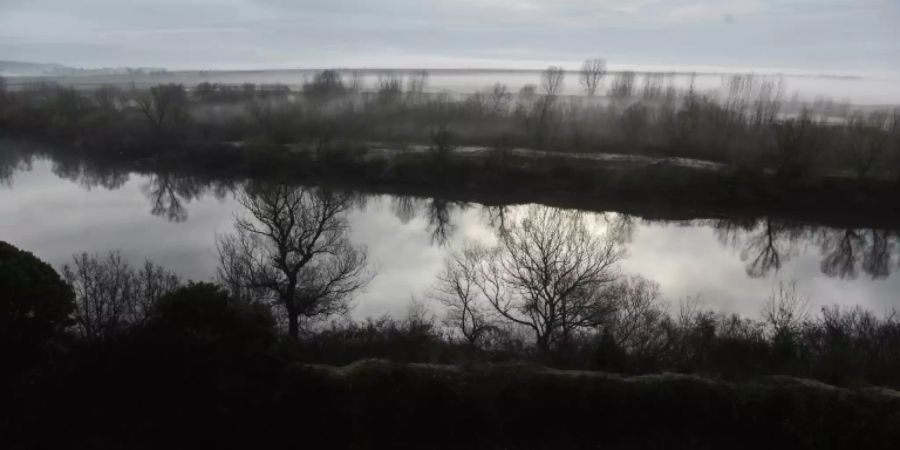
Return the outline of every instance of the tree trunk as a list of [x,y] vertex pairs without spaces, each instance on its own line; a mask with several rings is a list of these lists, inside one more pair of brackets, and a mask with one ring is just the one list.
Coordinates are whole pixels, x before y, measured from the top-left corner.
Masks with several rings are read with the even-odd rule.
[[549,333],[544,335],[540,335],[536,336],[536,345],[542,357],[546,357],[550,352]]
[[291,311],[288,312],[289,320],[289,328],[288,333],[290,338],[297,340],[299,337],[299,328],[298,315]]

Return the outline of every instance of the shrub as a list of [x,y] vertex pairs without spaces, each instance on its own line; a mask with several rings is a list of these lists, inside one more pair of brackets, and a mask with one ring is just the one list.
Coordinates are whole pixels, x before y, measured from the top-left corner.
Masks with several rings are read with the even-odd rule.
[[[29,253],[4,242],[0,242],[0,349],[8,368],[12,369],[31,362],[40,357],[47,344],[58,338],[69,324],[74,305],[73,300],[73,293],[51,266]],[[8,375],[10,371],[4,370],[4,375]]]

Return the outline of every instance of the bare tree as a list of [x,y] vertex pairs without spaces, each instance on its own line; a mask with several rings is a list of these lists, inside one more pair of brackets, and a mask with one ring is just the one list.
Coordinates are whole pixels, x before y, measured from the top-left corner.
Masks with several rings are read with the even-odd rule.
[[559,95],[562,89],[565,75],[565,72],[563,68],[558,66],[549,66],[541,75],[541,87],[545,95],[553,97]]
[[279,184],[262,184],[248,187],[238,200],[249,215],[235,220],[235,234],[219,236],[217,245],[220,260],[219,277],[236,295],[270,303],[281,308],[287,316],[289,336],[299,338],[300,319],[310,320],[348,312],[352,295],[368,283],[373,276],[367,270],[367,254],[365,248],[351,243],[348,236],[349,226],[344,215],[349,207],[349,200],[344,196],[314,188],[302,188]]
[[855,112],[848,121],[848,146],[858,180],[863,181],[877,167],[878,163],[887,152],[890,144],[889,136],[884,129],[887,118],[886,114],[876,112],[867,117],[861,112]]
[[580,82],[588,96],[594,97],[603,77],[606,75],[606,61],[598,58],[586,60],[582,65],[580,75]]
[[499,114],[508,110],[509,104],[512,98],[512,95],[505,84],[499,83],[495,83],[490,90],[488,94],[490,106],[491,106],[491,112],[495,114]]
[[447,308],[444,323],[453,330],[458,331],[469,345],[477,347],[487,334],[496,329],[495,325],[489,313],[489,307],[479,288],[479,265],[483,255],[484,249],[478,246],[470,245],[460,251],[452,251],[445,259],[443,268],[437,277],[437,282],[429,295]]
[[382,103],[388,104],[392,104],[400,98],[402,93],[402,81],[395,72],[387,71],[378,75],[376,82],[376,90],[377,100]]
[[423,101],[425,89],[426,89],[429,77],[429,73],[424,70],[417,70],[410,72],[407,78],[407,96],[412,103],[420,103]]
[[763,319],[770,329],[773,336],[787,336],[797,331],[804,322],[808,319],[810,306],[808,298],[798,292],[796,282],[789,283],[779,282],[778,286],[774,288],[762,311]]
[[900,108],[894,108],[888,116],[887,129],[891,143],[891,174],[895,182],[900,181]]
[[441,119],[437,119],[434,123],[429,131],[430,143],[429,149],[435,163],[440,164],[445,163],[447,159],[456,146],[455,142],[457,138],[455,133],[450,127],[448,121]]
[[540,108],[539,123],[536,130],[537,134],[537,141],[538,146],[542,146],[547,139],[547,135],[549,131],[549,123],[555,102],[556,98],[562,90],[565,72],[561,67],[555,66],[550,66],[541,74],[541,87],[545,94],[540,102]]
[[616,306],[616,310],[602,326],[615,341],[620,348],[633,355],[648,356],[665,346],[664,334],[661,330],[663,323],[669,319],[668,311],[660,299],[659,284],[639,276],[632,276],[617,281],[608,288],[610,298],[614,299]]
[[182,84],[168,84],[151,87],[148,94],[137,97],[137,107],[145,116],[149,122],[156,138],[170,137],[178,132],[188,119],[188,97]]
[[644,100],[658,100],[664,97],[665,93],[664,85],[665,81],[665,74],[657,72],[643,74],[644,85],[641,94]]
[[774,78],[769,78],[762,80],[758,88],[754,108],[752,121],[755,126],[759,127],[770,126],[775,123],[782,105],[782,99],[784,91],[784,82],[783,77],[779,76]]
[[591,233],[578,213],[534,206],[529,208],[525,217],[509,226],[506,232],[499,236],[500,243],[497,247],[485,252],[479,267],[478,285],[487,301],[502,318],[531,330],[538,348],[544,352],[560,346],[566,346],[574,332],[596,326],[616,308],[604,288],[617,278],[616,264],[624,254],[613,240]]
[[812,169],[814,156],[817,151],[821,151],[820,147],[822,135],[816,128],[809,110],[804,108],[799,117],[785,120],[776,128],[775,137],[775,161],[777,165],[775,169],[777,176],[785,180],[794,180],[808,174]]
[[96,342],[107,342],[112,340],[126,328],[144,323],[159,298],[179,287],[180,281],[176,275],[148,261],[138,270],[133,269],[122,257],[121,252],[113,251],[104,256],[83,254],[74,256],[71,265],[67,264],[62,267],[63,277],[75,294],[76,307],[75,318],[77,328],[84,339]]
[[347,90],[340,72],[334,69],[329,69],[317,73],[310,82],[304,84],[302,89],[304,96],[314,102],[326,102],[332,100],[345,94]]
[[104,112],[112,112],[118,109],[120,104],[122,93],[118,87],[110,85],[104,85],[94,91],[92,96],[95,103],[100,110]]
[[365,83],[364,79],[363,74],[358,71],[353,71],[350,76],[350,82],[348,87],[349,91],[355,94],[362,92],[365,88]]
[[526,84],[519,89],[518,96],[518,101],[521,103],[525,103],[529,104],[535,101],[536,94],[537,90],[537,86],[533,84]]
[[626,99],[632,97],[634,94],[634,86],[636,77],[634,72],[627,71],[618,73],[612,80],[609,90],[609,95],[614,98],[619,99]]

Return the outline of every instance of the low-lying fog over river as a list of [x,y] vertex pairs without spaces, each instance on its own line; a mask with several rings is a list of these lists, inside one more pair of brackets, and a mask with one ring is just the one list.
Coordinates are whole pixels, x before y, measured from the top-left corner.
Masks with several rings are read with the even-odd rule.
[[[779,282],[795,280],[800,291],[809,297],[813,308],[831,304],[858,305],[879,313],[896,307],[896,292],[900,292],[898,271],[899,231],[864,227],[838,229],[771,218],[740,220],[649,221],[620,214],[586,212],[588,223],[599,233],[609,233],[621,241],[628,255],[621,264],[622,273],[641,275],[657,282],[665,299],[673,303],[694,297],[711,309],[757,316],[773,287]],[[59,267],[78,252],[101,253],[118,248],[132,264],[148,258],[194,281],[214,279],[217,267],[215,235],[232,231],[234,217],[243,213],[235,198],[239,185],[205,185],[186,179],[111,172],[100,173],[43,159],[33,159],[30,164],[11,165],[0,171],[0,238]],[[472,203],[464,204],[437,199],[358,194],[349,215],[353,241],[365,245],[378,276],[355,300],[354,318],[404,313],[412,297],[424,301],[448,249],[460,247],[467,239],[490,243],[502,222],[520,214],[526,206],[490,207]]]

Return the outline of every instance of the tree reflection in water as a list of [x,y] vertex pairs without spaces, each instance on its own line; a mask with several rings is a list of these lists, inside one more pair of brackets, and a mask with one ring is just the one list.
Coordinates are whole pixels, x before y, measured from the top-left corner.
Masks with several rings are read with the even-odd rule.
[[428,228],[431,232],[431,242],[440,246],[445,245],[452,236],[456,228],[452,221],[452,216],[456,208],[465,209],[465,205],[460,206],[443,199],[433,198],[427,202],[426,213],[426,217],[428,221]]
[[451,201],[441,198],[429,198],[425,199],[411,196],[392,196],[390,204],[391,211],[404,226],[422,213],[427,223],[426,227],[429,233],[432,244],[443,246],[451,239],[457,227],[453,222],[453,217],[468,208],[468,203]]
[[11,187],[14,174],[19,171],[31,171],[33,158],[31,154],[26,152],[20,151],[16,148],[4,148],[0,153],[0,187]]
[[147,183],[141,188],[152,205],[151,212],[154,216],[163,217],[173,222],[184,222],[187,218],[187,211],[184,204],[199,196],[202,191],[196,184],[191,183],[189,179],[176,177],[170,172],[153,174]]
[[140,188],[151,204],[151,215],[162,217],[173,222],[182,222],[188,219],[188,212],[185,205],[193,200],[205,195],[212,195],[220,201],[235,191],[235,183],[228,181],[221,181],[213,182],[179,174],[173,170],[157,172],[149,176],[149,180]]
[[400,221],[404,225],[408,224],[413,219],[417,216],[423,205],[425,199],[411,196],[401,196],[392,196],[390,200],[390,206],[393,213]]
[[53,166],[52,170],[54,174],[61,178],[69,180],[74,182],[89,190],[99,186],[109,190],[115,190],[121,188],[128,181],[130,176],[129,172],[113,166],[108,166],[96,164],[90,164],[78,159],[64,159],[58,158],[53,160]]
[[641,220],[635,216],[621,213],[602,213],[600,215],[610,237],[620,244],[624,244],[632,242],[635,230]]
[[511,207],[508,205],[486,205],[482,207],[482,215],[489,228],[496,230],[498,235],[502,235],[505,234],[508,228],[510,211]]
[[[819,267],[822,274],[834,278],[855,279],[864,274],[871,279],[884,279],[900,266],[900,230],[882,227],[832,227],[769,216],[759,217],[736,217],[690,221],[678,220],[672,223],[694,226],[704,225],[712,228],[718,240],[723,246],[734,249],[745,266],[746,273],[754,278],[776,275],[792,257],[812,249],[821,253]],[[239,184],[233,180],[212,180],[184,174],[171,167],[147,175],[141,190],[149,203],[152,214],[174,222],[182,222],[188,219],[187,204],[201,196],[210,194],[221,200],[234,193]],[[418,217],[424,218],[433,245],[444,246],[453,236],[458,226],[454,221],[469,207],[468,203],[439,198],[391,195],[389,208],[402,224],[408,224]],[[116,165],[91,163],[81,159],[53,157],[52,172],[59,177],[74,182],[87,189],[98,187],[110,190],[122,188],[130,178],[130,171]],[[630,243],[635,237],[635,230],[642,224],[662,223],[667,220],[649,219],[618,212],[594,214],[597,226],[604,227],[620,243]],[[0,154],[0,185],[11,185],[14,172],[30,169],[34,157],[31,153],[4,149]],[[490,228],[502,233],[507,227],[515,205],[482,205],[480,213],[483,223]],[[366,192],[355,192],[350,201],[356,208],[364,209],[369,197]]]
[[860,229],[848,228],[841,230],[823,228],[820,232],[820,242],[823,258],[821,265],[822,272],[830,276],[851,279],[855,279],[858,275],[860,269],[872,279],[883,279],[889,275],[896,255],[898,232],[894,230],[878,229]]
[[833,228],[766,217],[758,220],[725,219],[713,221],[711,225],[715,230],[721,244],[738,249],[741,260],[745,262],[748,275],[755,277],[764,277],[777,273],[785,262],[810,246],[816,247],[821,254],[820,271],[827,276],[844,279],[857,279],[861,270],[872,279],[885,279],[897,265],[896,261],[898,232],[894,230],[875,228]]

